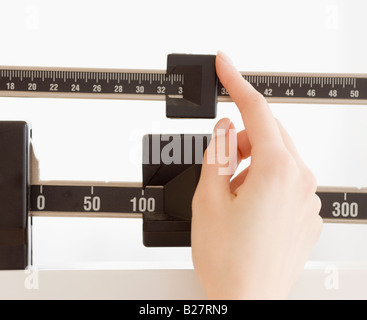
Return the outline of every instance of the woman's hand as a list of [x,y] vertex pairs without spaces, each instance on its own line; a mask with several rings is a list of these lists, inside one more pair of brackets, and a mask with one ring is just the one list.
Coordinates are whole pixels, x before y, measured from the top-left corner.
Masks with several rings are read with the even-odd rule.
[[[219,53],[216,59],[216,70],[220,80],[238,107],[246,129],[235,135],[233,125],[229,119],[222,119],[215,128],[213,138],[204,156],[201,177],[193,200],[192,245],[193,262],[198,276],[209,298],[216,299],[285,299],[302,271],[311,251],[318,239],[322,228],[322,220],[319,215],[321,204],[319,197],[315,194],[317,185],[314,176],[301,159],[290,137],[278,121],[274,118],[264,97],[253,88],[240,74],[223,53]],[[234,170],[240,161],[251,156],[251,164],[231,181]],[[223,159],[228,159],[227,163],[223,164]]]

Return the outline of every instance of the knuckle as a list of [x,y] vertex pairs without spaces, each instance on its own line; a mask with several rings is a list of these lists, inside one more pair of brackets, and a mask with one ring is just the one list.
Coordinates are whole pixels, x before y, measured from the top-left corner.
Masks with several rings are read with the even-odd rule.
[[323,221],[322,219],[319,215],[314,217],[309,226],[309,238],[313,246],[314,245],[318,242],[322,233],[323,227]]
[[283,150],[276,150],[278,151],[272,153],[272,159],[271,164],[269,167],[269,169],[273,178],[279,178],[283,180],[288,181],[295,178],[296,177],[298,173],[298,169],[295,161],[288,152],[284,152]]
[[315,221],[315,227],[314,225],[316,236],[316,241],[318,240],[322,232],[323,226],[323,220],[321,216],[319,215],[317,215]]
[[319,196],[315,194],[315,210],[318,216],[320,212],[322,207],[322,203],[320,198]]
[[317,181],[315,176],[311,170],[307,169],[303,171],[302,179],[304,182],[304,183],[306,190],[312,193],[316,192],[317,186]]
[[317,181],[315,176],[313,172],[311,170],[307,169],[304,172],[304,178],[310,187],[310,188],[315,189],[316,189],[317,185]]

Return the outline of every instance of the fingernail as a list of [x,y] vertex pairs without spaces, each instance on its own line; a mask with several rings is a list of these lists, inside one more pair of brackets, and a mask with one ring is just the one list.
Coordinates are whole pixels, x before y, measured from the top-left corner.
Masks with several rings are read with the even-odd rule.
[[233,63],[230,57],[225,53],[221,51],[218,51],[217,54],[218,57],[220,58],[226,63],[230,65],[233,65]]
[[231,120],[227,118],[223,118],[217,123],[213,131],[213,138],[217,136],[223,136],[227,134],[231,125]]

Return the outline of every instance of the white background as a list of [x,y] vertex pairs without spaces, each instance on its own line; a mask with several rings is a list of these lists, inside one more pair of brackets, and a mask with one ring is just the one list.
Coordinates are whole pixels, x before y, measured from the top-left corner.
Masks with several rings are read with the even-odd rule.
[[[365,16],[367,5],[363,0],[337,1],[333,0],[223,1],[162,1],[118,1],[72,0],[56,1],[36,0],[10,1],[0,0],[0,65],[158,69],[166,69],[166,56],[170,53],[193,53],[216,54],[217,50],[226,51],[241,71],[317,72],[336,73],[367,73],[365,34],[366,27]],[[147,133],[210,133],[219,118],[230,117],[239,131],[243,127],[238,112],[232,103],[219,103],[217,120],[166,120],[164,102],[0,98],[0,120],[25,120],[31,123],[33,130],[33,144],[40,162],[41,180],[141,181],[141,137]],[[141,243],[141,220],[53,219],[38,218],[34,222],[34,262],[41,267],[61,267],[76,266],[105,268],[105,266],[135,268],[167,267],[183,268],[192,266],[190,248],[150,249],[144,248]],[[274,114],[288,130],[305,161],[315,174],[320,186],[367,186],[366,118],[367,106],[287,105],[275,104],[270,106]],[[325,225],[320,242],[311,256],[311,260],[365,260],[367,256],[362,244],[367,241],[367,226]]]

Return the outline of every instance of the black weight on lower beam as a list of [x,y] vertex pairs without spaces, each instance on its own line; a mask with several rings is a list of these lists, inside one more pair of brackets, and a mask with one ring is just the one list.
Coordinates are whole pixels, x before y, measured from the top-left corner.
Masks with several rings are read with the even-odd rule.
[[173,246],[191,246],[191,224],[192,210],[191,203],[200,177],[203,155],[211,139],[211,135],[195,134],[176,134],[174,135],[146,135],[143,140],[143,186],[149,186],[160,185],[164,187],[165,201],[164,214],[159,215],[147,213],[143,214],[143,241],[144,245],[150,247]]

